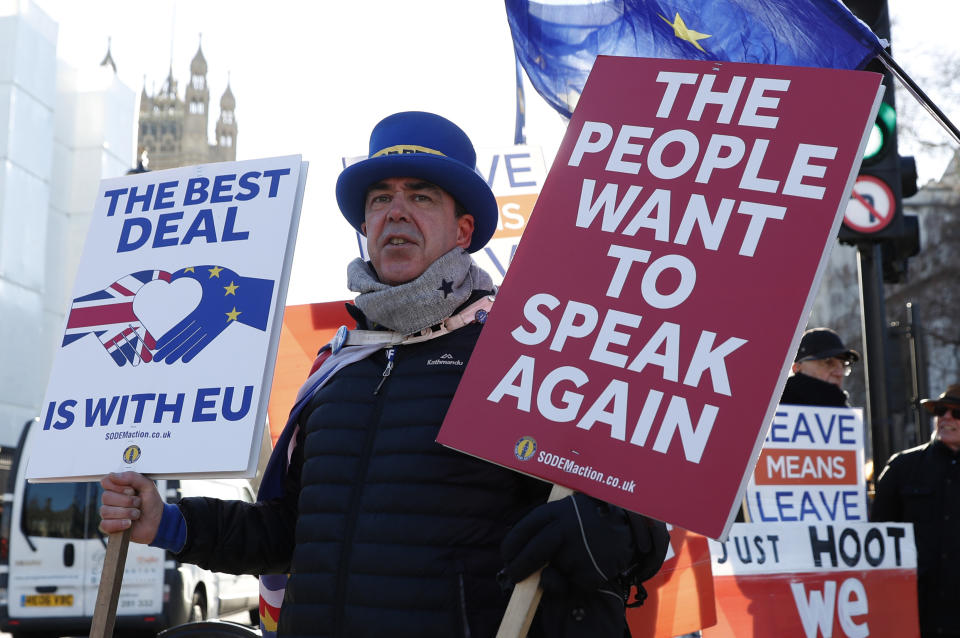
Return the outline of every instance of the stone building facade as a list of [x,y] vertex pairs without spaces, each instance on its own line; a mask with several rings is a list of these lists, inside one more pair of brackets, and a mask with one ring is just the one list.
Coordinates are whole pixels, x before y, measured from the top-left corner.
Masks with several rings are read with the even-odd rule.
[[189,79],[182,100],[178,93],[178,81],[174,77],[172,67],[160,90],[153,96],[148,94],[145,85],[141,93],[138,132],[138,147],[145,150],[149,159],[149,169],[154,170],[223,161],[234,161],[236,157],[237,123],[235,115],[236,101],[228,83],[227,87],[220,99],[220,113],[215,126],[215,141],[211,144],[208,138],[210,108],[210,95],[207,80],[208,66],[200,46],[191,62]]

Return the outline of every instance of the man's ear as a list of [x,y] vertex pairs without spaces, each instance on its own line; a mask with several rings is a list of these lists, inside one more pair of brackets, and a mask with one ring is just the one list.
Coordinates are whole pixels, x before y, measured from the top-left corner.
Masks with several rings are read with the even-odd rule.
[[465,249],[469,246],[472,240],[472,235],[474,231],[474,219],[472,215],[466,214],[456,218],[458,230],[456,245]]
[[360,229],[361,230],[361,234],[365,236],[367,235],[366,230],[366,223],[362,221]]
[[792,373],[796,374],[799,370],[800,368],[800,364],[798,363],[793,363],[791,367],[791,369]]

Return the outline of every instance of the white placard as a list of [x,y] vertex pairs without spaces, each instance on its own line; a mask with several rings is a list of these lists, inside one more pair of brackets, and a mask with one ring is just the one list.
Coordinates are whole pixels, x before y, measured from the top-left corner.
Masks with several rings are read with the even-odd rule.
[[853,523],[805,525],[760,524],[745,523],[733,525],[726,542],[709,540],[713,576],[767,574],[789,574],[815,572],[857,571],[890,569],[916,569],[916,552],[912,524],[896,523]]
[[868,517],[864,471],[864,431],[862,409],[790,405],[778,405],[757,463],[748,483],[745,498],[750,521],[757,523],[786,522],[819,523],[850,521],[866,521]]
[[64,336],[56,355],[27,472],[29,480],[96,479],[108,472],[130,469],[156,477],[252,476],[262,435],[307,167],[298,155],[277,158],[210,164],[133,175],[101,182],[65,325]]

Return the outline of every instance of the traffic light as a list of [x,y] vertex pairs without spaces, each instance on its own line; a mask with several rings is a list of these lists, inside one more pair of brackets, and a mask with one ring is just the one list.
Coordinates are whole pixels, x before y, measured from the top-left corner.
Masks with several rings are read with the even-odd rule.
[[903,215],[904,232],[900,237],[892,238],[880,243],[883,282],[888,283],[904,283],[907,278],[907,266],[909,258],[918,254],[920,249],[919,221],[916,215]]
[[[914,245],[919,245],[918,224],[904,221],[902,199],[916,193],[916,170],[913,158],[899,156],[897,144],[897,119],[894,96],[893,76],[879,61],[874,60],[866,69],[883,73],[884,95],[864,153],[860,169],[839,235],[840,242],[851,244],[894,241],[902,245],[900,249],[884,251],[899,258]],[[889,15],[886,0],[845,0],[845,4],[882,39],[890,39]]]

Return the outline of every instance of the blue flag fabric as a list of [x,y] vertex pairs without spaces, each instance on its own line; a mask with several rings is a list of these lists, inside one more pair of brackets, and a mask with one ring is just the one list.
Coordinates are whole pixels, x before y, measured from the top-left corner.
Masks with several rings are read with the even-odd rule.
[[516,52],[535,89],[561,114],[570,117],[597,55],[710,60],[851,69],[864,67],[885,45],[838,0],[540,0],[505,0]]

